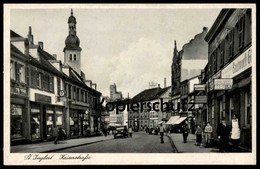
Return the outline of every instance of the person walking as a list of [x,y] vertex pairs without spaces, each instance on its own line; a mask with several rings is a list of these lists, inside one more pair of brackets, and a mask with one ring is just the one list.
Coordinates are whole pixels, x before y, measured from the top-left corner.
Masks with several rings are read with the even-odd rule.
[[225,119],[222,119],[221,123],[219,124],[217,128],[217,132],[218,138],[220,142],[220,152],[224,152],[227,151],[229,142],[230,133],[230,129],[226,123]]
[[206,148],[210,143],[211,137],[213,130],[211,124],[210,126],[210,122],[207,122],[207,124],[204,130],[206,143]]
[[237,149],[239,144],[240,138],[240,133],[239,122],[236,114],[234,114],[231,123],[232,121],[231,126],[232,127],[231,134],[231,140],[233,145],[235,149]]
[[128,130],[130,138],[131,136],[132,138],[132,127],[130,126]]
[[189,133],[188,122],[186,119],[185,122],[183,126],[182,125],[183,138],[183,142],[186,143],[187,142],[187,138]]
[[58,136],[59,138],[58,131],[58,127],[57,126],[53,127],[53,131],[52,129],[54,140],[54,144],[57,144]]
[[200,124],[199,126],[198,124],[196,131],[195,132],[196,138],[196,142],[197,146],[200,146],[202,142],[203,131]]
[[164,143],[164,139],[163,138],[165,130],[162,123],[161,125],[160,123],[159,131],[160,133],[161,143]]

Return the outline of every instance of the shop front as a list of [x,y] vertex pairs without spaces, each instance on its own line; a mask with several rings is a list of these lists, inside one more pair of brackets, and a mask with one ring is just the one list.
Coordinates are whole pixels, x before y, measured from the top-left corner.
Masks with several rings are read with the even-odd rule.
[[65,110],[63,106],[55,105],[52,104],[51,100],[52,100],[51,96],[44,95],[35,93],[35,101],[30,101],[30,123],[31,133],[30,131],[31,139],[32,141],[43,140],[49,140],[53,139],[53,127],[55,126],[63,128],[65,127],[65,119],[64,115]]
[[90,128],[89,119],[89,114],[87,110],[87,107],[85,107],[77,105],[71,105],[69,111],[69,124],[70,128],[69,129],[71,138],[87,136],[89,135]]

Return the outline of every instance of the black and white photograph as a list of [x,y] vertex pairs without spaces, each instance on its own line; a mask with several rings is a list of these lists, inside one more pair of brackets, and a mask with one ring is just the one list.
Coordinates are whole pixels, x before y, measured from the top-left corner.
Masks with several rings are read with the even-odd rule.
[[4,4],[4,150],[4,165],[66,165],[121,164],[125,165],[146,164],[256,164],[256,4],[251,4]]

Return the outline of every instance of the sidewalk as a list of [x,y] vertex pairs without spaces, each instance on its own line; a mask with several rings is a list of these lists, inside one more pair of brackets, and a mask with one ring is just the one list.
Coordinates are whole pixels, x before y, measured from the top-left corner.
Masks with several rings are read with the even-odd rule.
[[170,133],[172,134],[168,134],[168,135],[172,140],[179,154],[180,153],[206,153],[219,152],[219,150],[215,148],[209,147],[211,148],[206,148],[203,146],[196,146],[196,138],[195,134],[189,134],[186,143],[183,143],[183,138],[182,133]]
[[70,139],[62,141],[58,141],[58,144],[54,144],[54,141],[45,142],[41,143],[30,144],[22,145],[11,146],[11,153],[44,153],[57,151],[79,146],[95,143],[113,139],[113,135],[107,135],[106,137],[104,136],[100,136],[88,138]]

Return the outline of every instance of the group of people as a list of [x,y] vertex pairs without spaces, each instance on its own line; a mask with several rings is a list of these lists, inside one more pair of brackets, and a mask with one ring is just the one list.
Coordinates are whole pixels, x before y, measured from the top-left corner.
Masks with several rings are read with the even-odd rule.
[[[239,122],[236,114],[234,114],[232,119],[231,126],[230,126],[227,124],[225,119],[223,118],[221,122],[217,127],[217,135],[219,142],[219,146],[220,152],[223,152],[228,150],[229,146],[229,142],[230,140],[233,144],[234,148],[237,148],[239,144],[240,136]],[[211,140],[213,129],[209,122],[208,122],[204,129],[200,126],[202,125],[197,125],[197,127],[195,132],[196,136],[196,145],[201,146],[202,144],[202,139],[204,135],[206,147],[211,143]],[[190,130],[188,126],[188,121],[186,120],[184,125],[182,127],[183,138],[183,142],[186,143],[187,142],[187,138],[190,132]]]

